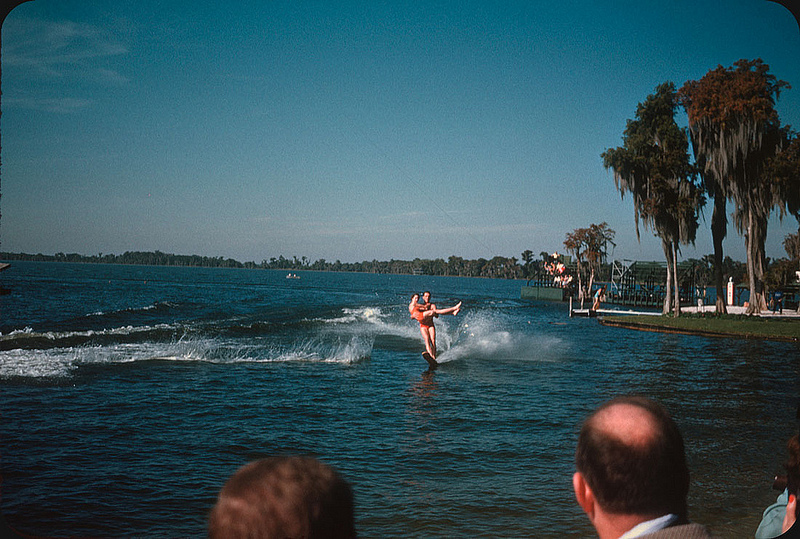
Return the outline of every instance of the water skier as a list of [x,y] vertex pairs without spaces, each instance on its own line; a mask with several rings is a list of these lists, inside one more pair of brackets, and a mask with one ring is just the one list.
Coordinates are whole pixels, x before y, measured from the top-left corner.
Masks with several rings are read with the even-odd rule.
[[442,314],[451,314],[455,316],[459,313],[462,302],[452,307],[443,309],[437,309],[436,305],[430,303],[430,292],[426,291],[422,296],[424,303],[419,303],[420,294],[413,294],[408,308],[411,317],[418,321],[420,325],[420,330],[424,339],[427,353],[435,360],[436,356],[436,333],[433,319]]

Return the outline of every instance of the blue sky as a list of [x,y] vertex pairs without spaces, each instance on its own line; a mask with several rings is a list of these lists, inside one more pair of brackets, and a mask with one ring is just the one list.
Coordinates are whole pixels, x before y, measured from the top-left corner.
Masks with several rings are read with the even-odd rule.
[[[35,0],[16,7],[4,22],[2,39],[2,212],[0,249],[17,252],[97,254],[149,250],[260,261],[281,255],[349,261],[427,258],[517,256],[523,251],[562,251],[566,232],[605,221],[618,233],[614,259],[662,260],[661,242],[645,229],[637,242],[631,199],[621,200],[599,154],[620,144],[626,121],[658,84],[671,79],[677,86],[742,58],[763,58],[775,75],[796,87],[781,94],[777,107],[782,121],[800,129],[800,29],[787,8],[767,0],[588,1],[324,2],[246,0],[237,2]],[[783,257],[782,239],[798,229],[795,218],[771,222],[766,255]],[[684,247],[683,259],[711,253],[709,208],[695,247]],[[744,261],[744,240],[731,229],[725,244],[727,254]]]

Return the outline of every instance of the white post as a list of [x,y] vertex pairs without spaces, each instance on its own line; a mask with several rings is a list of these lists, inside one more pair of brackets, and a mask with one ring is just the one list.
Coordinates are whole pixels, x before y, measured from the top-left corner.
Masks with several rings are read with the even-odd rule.
[[729,277],[729,280],[727,284],[727,305],[733,305],[734,303],[734,285],[732,277]]

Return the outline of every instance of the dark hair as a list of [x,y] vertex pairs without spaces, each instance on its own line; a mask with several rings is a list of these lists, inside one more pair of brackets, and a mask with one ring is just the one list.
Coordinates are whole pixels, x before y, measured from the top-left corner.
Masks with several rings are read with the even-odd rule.
[[[604,510],[614,514],[659,515],[674,513],[683,519],[687,517],[686,498],[689,486],[689,473],[685,458],[684,441],[677,426],[668,413],[660,404],[642,397],[620,397],[607,402],[585,421],[580,431],[576,454],[576,468],[583,475],[599,504]],[[654,434],[643,443],[635,445],[623,442],[612,433],[598,426],[594,420],[599,412],[619,403],[639,407],[653,418]]]
[[273,538],[300,537],[312,539],[321,537],[348,539],[356,537],[354,518],[353,494],[349,484],[332,468],[311,457],[275,457],[257,461],[240,468],[225,484],[209,517],[208,538]]

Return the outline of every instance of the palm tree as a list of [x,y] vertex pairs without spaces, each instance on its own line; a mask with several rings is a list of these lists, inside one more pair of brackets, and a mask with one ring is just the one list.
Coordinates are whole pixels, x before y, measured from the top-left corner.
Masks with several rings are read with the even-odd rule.
[[533,261],[534,253],[530,250],[526,250],[521,253],[522,259],[524,262],[523,268],[523,272],[524,278],[529,279],[531,278],[531,265]]
[[[696,161],[702,168],[706,185],[714,188],[708,190],[715,198],[715,209],[712,221],[716,261],[722,260],[722,239],[726,231],[724,209],[726,200],[734,201],[734,223],[740,233],[745,235],[750,291],[750,306],[747,313],[756,313],[766,308],[763,286],[764,271],[766,266],[764,250],[769,214],[783,194],[773,188],[772,182],[765,180],[769,164],[786,140],[786,130],[782,129],[774,105],[782,87],[790,86],[769,73],[769,66],[760,59],[751,61],[739,60],[730,68],[716,67],[698,81],[689,81],[680,89],[679,98],[689,117],[689,128]],[[721,277],[717,275],[718,312],[720,311]]]
[[566,249],[574,255],[577,263],[578,289],[578,297],[582,309],[585,296],[585,291],[583,285],[583,271],[582,264],[584,253],[585,243],[585,238],[588,230],[584,228],[579,228],[567,234],[563,243]]
[[694,181],[694,170],[689,161],[687,133],[678,126],[673,117],[678,105],[674,83],[667,82],[662,84],[637,107],[635,120],[628,120],[623,137],[623,146],[607,150],[602,154],[605,168],[613,170],[615,183],[623,199],[627,192],[633,196],[637,238],[640,238],[639,219],[660,238],[667,263],[666,291],[663,312],[667,313],[674,308],[676,316],[680,313],[680,302],[677,269],[677,259],[681,244],[693,243],[696,236],[699,212],[705,202],[701,191]]

